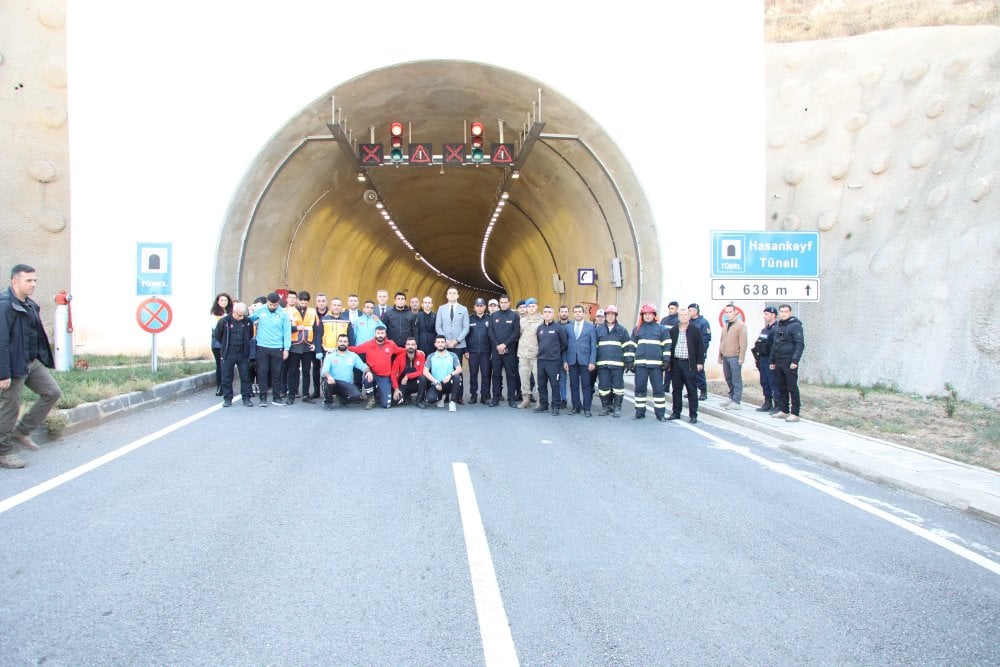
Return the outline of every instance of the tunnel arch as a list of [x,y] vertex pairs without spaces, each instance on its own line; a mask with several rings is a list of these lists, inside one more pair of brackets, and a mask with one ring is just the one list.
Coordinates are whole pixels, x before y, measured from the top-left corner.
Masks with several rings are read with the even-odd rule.
[[[300,111],[272,136],[248,167],[231,200],[220,233],[214,282],[245,301],[283,286],[345,297],[352,292],[368,299],[379,287],[441,301],[453,278],[460,283],[461,300],[469,304],[475,295],[508,292],[513,299],[536,296],[542,304],[616,303],[624,314],[637,311],[641,301],[659,302],[662,272],[659,241],[649,205],[633,170],[605,131],[587,113],[563,96],[528,76],[487,64],[449,60],[407,62],[368,72],[335,87]],[[505,141],[515,143],[516,153],[533,118],[544,123],[513,181],[510,168],[491,165],[374,167],[364,170],[368,180],[359,183],[357,163],[334,137],[332,124],[349,130],[354,142],[368,142],[370,125],[375,127],[375,142],[388,143],[388,125],[399,119],[413,129],[406,141],[430,142],[438,154],[443,143],[462,141],[466,122],[480,119],[486,126],[486,145],[500,140],[498,119],[504,119]],[[396,237],[374,205],[363,197],[370,187],[377,191],[413,250]],[[481,262],[482,239],[502,190],[509,195]],[[596,286],[577,286],[577,268],[595,268],[598,278]],[[624,282],[620,288],[611,284],[611,259],[621,258]],[[553,273],[565,284],[565,294],[554,292]]]

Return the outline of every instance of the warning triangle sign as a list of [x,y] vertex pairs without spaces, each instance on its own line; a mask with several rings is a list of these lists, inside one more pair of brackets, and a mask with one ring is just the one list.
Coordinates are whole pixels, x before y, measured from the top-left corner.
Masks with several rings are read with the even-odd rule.
[[417,143],[409,145],[409,164],[432,164],[432,153],[431,144],[427,143]]
[[497,144],[492,144],[491,151],[491,164],[512,164],[514,161],[514,145],[510,143],[499,143]]

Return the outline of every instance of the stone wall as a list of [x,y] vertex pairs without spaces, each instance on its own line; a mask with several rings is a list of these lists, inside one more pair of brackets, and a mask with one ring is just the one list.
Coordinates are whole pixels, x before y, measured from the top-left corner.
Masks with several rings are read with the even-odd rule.
[[1000,27],[906,28],[837,40],[767,46],[767,141],[766,228],[788,230],[821,230],[821,302],[800,306],[808,347],[802,375],[810,381],[892,385],[912,391],[941,395],[945,382],[956,386],[959,396],[996,404],[1000,396],[1000,159]]
[[38,269],[38,287],[35,298],[42,306],[44,316],[49,324],[54,310],[53,297],[60,289],[70,289],[70,186],[69,171],[65,0],[46,2],[31,0],[24,2],[0,2],[0,177],[0,272],[5,290],[10,269],[16,263],[26,263]]

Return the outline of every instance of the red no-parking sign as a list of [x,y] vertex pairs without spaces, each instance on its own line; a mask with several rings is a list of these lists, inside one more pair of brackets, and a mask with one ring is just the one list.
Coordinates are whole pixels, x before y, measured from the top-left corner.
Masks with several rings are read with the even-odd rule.
[[[738,306],[734,306],[734,313],[737,319],[741,321],[746,322],[746,316],[744,311]],[[724,321],[725,307],[719,312],[719,325],[724,326]]]
[[163,332],[168,328],[172,321],[172,312],[170,307],[165,301],[155,298],[151,298],[145,300],[139,304],[136,313],[136,320],[140,327],[146,332],[154,334]]

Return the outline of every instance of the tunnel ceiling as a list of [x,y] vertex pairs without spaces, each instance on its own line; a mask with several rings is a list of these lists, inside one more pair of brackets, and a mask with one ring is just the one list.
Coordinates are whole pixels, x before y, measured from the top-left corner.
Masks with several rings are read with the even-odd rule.
[[[400,120],[407,128],[403,142],[431,142],[435,155],[442,152],[442,143],[464,141],[466,123],[478,120],[485,124],[486,146],[500,141],[498,119],[505,120],[504,140],[519,149],[542,85],[524,75],[482,64],[451,61],[428,61],[399,65],[367,73],[332,89],[296,116],[273,136],[247,171],[227,213],[220,240],[215,287],[232,290],[247,300],[281,286],[343,296],[352,293],[371,298],[378,288],[430,296],[439,304],[452,278],[463,283],[461,299],[506,289],[515,298],[535,296],[544,303],[613,302],[626,309],[659,297],[661,271],[656,233],[645,199],[628,164],[601,128],[582,110],[549,89],[541,93],[542,135],[529,152],[516,180],[507,180],[509,197],[490,239],[484,265],[495,285],[482,274],[480,256],[484,234],[510,168],[495,166],[383,166],[366,169],[367,182],[359,182],[357,164],[332,137],[330,95],[334,95],[340,125],[350,130],[354,142],[370,142],[368,126],[375,126],[375,142],[389,144],[389,123]],[[399,239],[364,193],[375,189],[413,250]],[[598,271],[597,286],[577,287],[576,271],[585,266]],[[623,260],[623,287],[612,286],[610,267],[613,257]],[[565,283],[565,294],[554,293],[553,273]],[[443,276],[418,259],[417,252]]]

